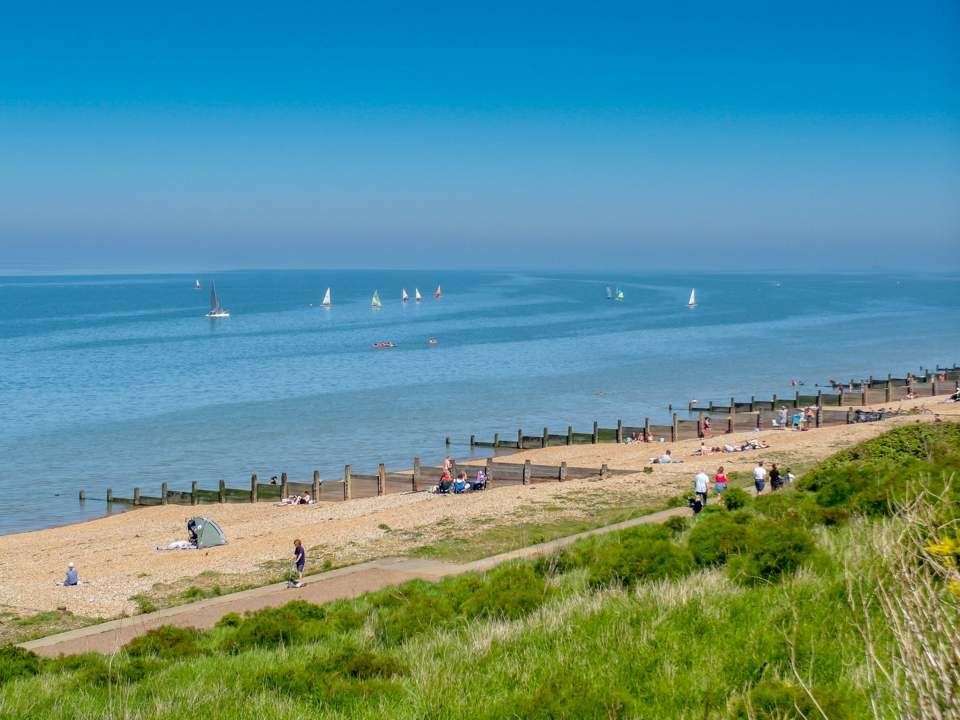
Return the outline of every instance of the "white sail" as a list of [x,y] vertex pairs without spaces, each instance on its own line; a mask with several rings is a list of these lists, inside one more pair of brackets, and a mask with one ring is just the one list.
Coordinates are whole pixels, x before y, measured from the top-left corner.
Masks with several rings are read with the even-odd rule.
[[697,305],[695,292],[695,288],[691,290],[691,291],[687,305],[692,308]]
[[207,314],[207,317],[214,318],[226,318],[230,316],[229,311],[222,307],[221,300],[216,291],[215,281],[211,284],[210,305],[210,310]]
[[442,292],[441,287],[442,286],[438,285],[434,293],[434,298],[439,300],[442,296]]
[[409,297],[407,292],[405,288],[402,288],[401,300],[405,303],[409,301]]
[[332,304],[331,287],[327,287],[321,304],[326,307],[330,307]]
[[607,299],[612,299],[613,297],[613,291],[611,287],[610,286],[606,286],[606,295]]
[[624,294],[622,290],[618,288],[616,292],[615,299],[618,301],[623,301],[624,299]]
[[418,301],[418,303],[422,301],[422,296],[418,288],[415,288],[414,298],[417,303]]
[[371,307],[376,308],[380,308],[382,305],[378,292],[379,291],[375,291],[372,297],[371,302]]
[[199,279],[195,280],[195,284],[194,288],[197,290],[200,290],[201,288],[201,284],[199,280],[197,280]]

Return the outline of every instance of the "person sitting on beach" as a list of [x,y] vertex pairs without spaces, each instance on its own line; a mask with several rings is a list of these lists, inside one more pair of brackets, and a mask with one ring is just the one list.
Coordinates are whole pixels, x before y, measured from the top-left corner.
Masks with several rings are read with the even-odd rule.
[[188,534],[188,539],[189,543],[195,545],[198,540],[197,526],[195,520],[191,518],[187,521],[186,526]]
[[709,437],[711,434],[711,421],[709,415],[703,419],[702,428],[703,437]]
[[458,476],[453,483],[453,493],[458,494],[464,493],[467,487],[467,475],[465,471],[461,471]]
[[712,448],[708,448],[702,440],[699,448],[691,455],[696,456],[704,456],[710,454]]
[[69,562],[65,578],[63,582],[63,586],[75,586],[79,585],[78,573],[73,562]]
[[907,392],[904,399],[911,400],[918,398],[912,387],[909,387]]
[[482,468],[477,471],[475,479],[470,490],[477,491],[485,490],[487,485],[487,477],[484,469]]
[[449,493],[453,484],[451,475],[449,469],[444,469],[440,478],[437,492],[443,494]]
[[307,505],[311,504],[312,501],[309,492],[304,491],[298,499],[298,504]]
[[672,454],[670,449],[667,449],[657,460],[659,464],[669,464],[673,462]]

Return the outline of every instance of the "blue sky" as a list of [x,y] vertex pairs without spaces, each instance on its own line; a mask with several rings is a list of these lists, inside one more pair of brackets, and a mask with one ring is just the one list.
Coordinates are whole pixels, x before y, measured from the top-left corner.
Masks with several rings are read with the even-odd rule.
[[936,269],[960,267],[960,11],[956,2],[876,3],[670,3],[481,5],[353,3],[349,9],[318,3],[169,3],[146,9],[133,4],[35,5],[5,12],[0,44],[0,269],[195,269],[245,267],[392,266],[524,266],[562,268],[895,268]]

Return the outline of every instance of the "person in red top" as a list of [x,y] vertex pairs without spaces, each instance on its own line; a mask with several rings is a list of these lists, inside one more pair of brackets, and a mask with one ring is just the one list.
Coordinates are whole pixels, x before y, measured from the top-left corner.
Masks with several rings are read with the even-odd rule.
[[724,467],[720,465],[714,477],[715,487],[715,491],[718,495],[722,493],[727,489],[728,479],[724,471]]

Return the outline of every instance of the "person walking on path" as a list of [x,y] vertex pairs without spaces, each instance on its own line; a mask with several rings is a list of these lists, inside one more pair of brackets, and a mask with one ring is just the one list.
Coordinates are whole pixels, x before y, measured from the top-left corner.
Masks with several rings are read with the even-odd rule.
[[300,539],[295,539],[294,544],[294,558],[295,566],[298,576],[292,587],[301,587],[305,566],[305,550]]
[[714,477],[715,491],[718,495],[723,493],[727,488],[728,482],[728,478],[725,473],[724,467],[720,465]]
[[696,495],[700,500],[703,506],[706,506],[707,502],[707,498],[709,478],[705,471],[701,469],[696,475],[694,479],[694,490]]
[[763,465],[763,461],[761,460],[754,469],[753,474],[756,491],[758,495],[761,494],[765,486],[765,481],[767,476],[767,472]]
[[783,479],[776,463],[773,463],[769,475],[771,487],[771,491],[778,491],[783,485]]

